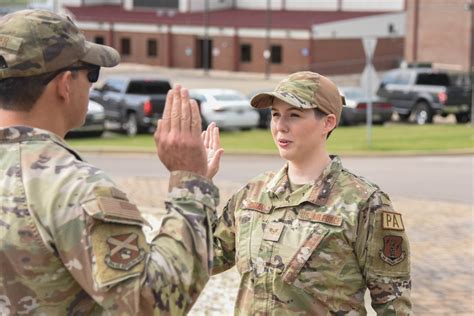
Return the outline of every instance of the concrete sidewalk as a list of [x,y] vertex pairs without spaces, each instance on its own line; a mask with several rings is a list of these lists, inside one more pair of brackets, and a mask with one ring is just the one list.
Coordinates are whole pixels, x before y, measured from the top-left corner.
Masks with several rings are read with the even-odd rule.
[[[412,299],[414,303],[414,315],[474,315],[474,283],[473,206],[469,204],[460,204],[406,199],[402,197],[391,196],[397,211],[403,214],[403,218],[410,241],[412,269]],[[189,315],[233,315],[233,307],[239,284],[239,276],[235,269],[216,276],[207,284],[203,293]],[[161,208],[167,189],[167,181],[153,178],[122,178],[116,179],[120,188],[128,193],[130,199],[140,205],[155,208]],[[221,194],[221,207],[235,190],[241,187],[242,183],[222,182],[218,184]]]

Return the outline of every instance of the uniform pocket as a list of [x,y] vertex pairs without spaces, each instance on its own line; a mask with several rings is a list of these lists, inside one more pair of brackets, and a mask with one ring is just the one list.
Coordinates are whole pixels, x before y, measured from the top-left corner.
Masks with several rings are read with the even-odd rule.
[[243,203],[243,208],[241,209],[236,217],[236,221],[238,226],[236,238],[236,264],[238,271],[242,274],[251,270],[252,268],[251,262],[252,254],[257,254],[262,240],[263,233],[261,224],[264,216],[267,216],[271,211],[271,206],[263,203],[245,200]]
[[295,280],[299,274],[301,270],[312,254],[327,234],[329,230],[321,225],[317,224],[313,228],[309,233],[307,237],[302,244],[291,258],[282,275],[282,279],[287,283],[292,284]]

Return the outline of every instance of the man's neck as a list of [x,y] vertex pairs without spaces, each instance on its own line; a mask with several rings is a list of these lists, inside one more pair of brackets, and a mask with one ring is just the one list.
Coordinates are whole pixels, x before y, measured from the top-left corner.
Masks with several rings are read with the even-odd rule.
[[23,111],[12,111],[8,110],[0,109],[0,128],[15,126],[27,126],[41,129],[49,131],[63,138],[66,134],[63,128],[57,123],[58,121],[53,113],[48,113],[48,115],[41,115],[35,111],[31,111],[27,112]]

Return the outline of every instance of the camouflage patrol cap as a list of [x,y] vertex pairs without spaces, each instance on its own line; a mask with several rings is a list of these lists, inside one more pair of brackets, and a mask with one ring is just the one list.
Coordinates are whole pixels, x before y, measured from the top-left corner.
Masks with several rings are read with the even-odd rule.
[[66,67],[80,61],[104,67],[112,67],[119,63],[120,57],[117,51],[110,47],[86,41],[85,37],[69,17],[59,15],[47,10],[22,10],[3,16],[0,20],[0,79],[15,77],[27,77],[52,72]]
[[251,100],[251,105],[256,108],[266,108],[272,105],[274,98],[277,98],[295,107],[306,109],[316,108],[327,114],[335,114],[338,124],[340,119],[342,108],[345,102],[343,98],[340,94],[336,85],[328,78],[317,73],[306,71],[302,71],[290,75],[281,81],[274,90],[273,92],[265,92],[255,95]]

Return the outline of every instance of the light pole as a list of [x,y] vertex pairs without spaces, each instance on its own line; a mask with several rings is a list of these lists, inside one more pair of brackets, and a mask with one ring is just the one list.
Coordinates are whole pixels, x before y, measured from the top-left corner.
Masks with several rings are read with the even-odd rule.
[[205,75],[208,75],[209,67],[209,29],[208,31],[209,25],[209,0],[205,0],[204,5],[204,37],[202,50],[203,66]]
[[265,79],[269,79],[270,75],[270,64],[271,52],[270,47],[271,43],[270,42],[271,22],[271,0],[267,0],[266,21],[266,48],[264,52],[263,56],[265,60]]
[[468,63],[469,67],[468,70],[469,70],[471,101],[471,116],[470,120],[471,126],[474,126],[474,0],[470,0],[472,1],[470,3],[466,3],[466,9],[470,11],[471,15],[470,20],[471,23],[470,28],[470,33],[471,37],[470,42],[470,58]]

